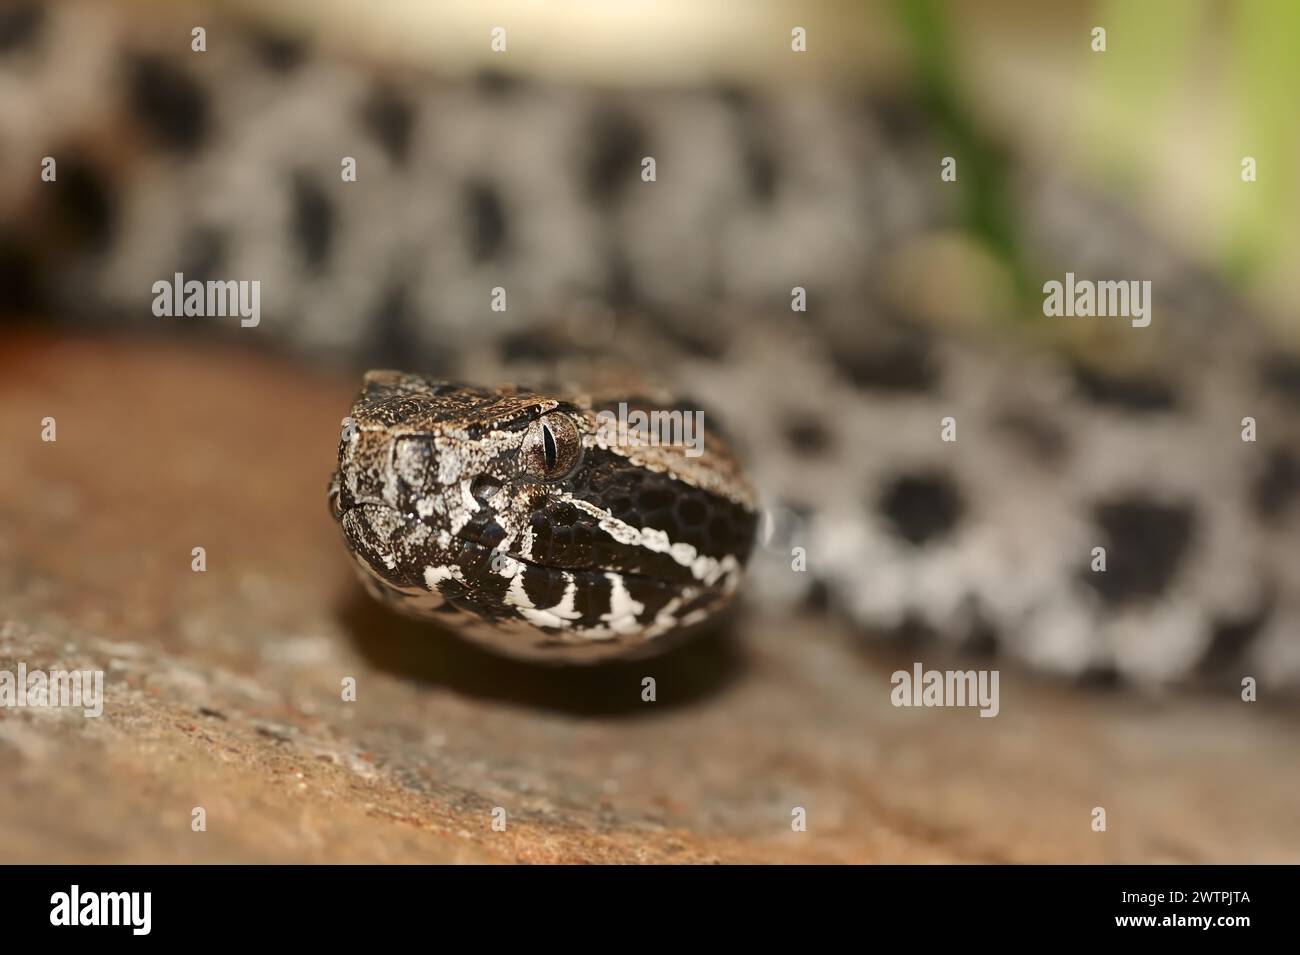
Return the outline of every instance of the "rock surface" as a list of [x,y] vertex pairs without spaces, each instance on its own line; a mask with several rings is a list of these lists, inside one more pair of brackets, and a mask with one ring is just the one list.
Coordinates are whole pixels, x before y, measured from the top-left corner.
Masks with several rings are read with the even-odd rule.
[[[360,593],[324,501],[339,425],[356,383],[211,342],[165,343],[17,335],[0,355],[0,669],[103,669],[104,715],[89,720],[77,709],[0,708],[0,862],[1297,862],[1300,855],[1300,746],[1292,707],[1242,703],[1233,689],[1159,699],[1067,687],[1003,667],[999,716],[981,720],[974,710],[893,708],[889,673],[914,661],[946,665],[933,647],[872,650],[831,622],[744,615],[728,630],[653,661],[580,670],[536,668],[497,659],[383,611]],[[641,701],[642,677],[657,679],[657,702]],[[1091,831],[1094,806],[1106,808],[1108,831]],[[206,548],[206,572],[191,570],[192,547]],[[793,807],[806,809],[807,832],[791,831]],[[40,440],[44,417],[56,419],[57,441]],[[356,702],[341,699],[346,677],[356,679]],[[506,831],[492,829],[494,807],[505,809]],[[205,810],[206,831],[192,830],[195,807]]]

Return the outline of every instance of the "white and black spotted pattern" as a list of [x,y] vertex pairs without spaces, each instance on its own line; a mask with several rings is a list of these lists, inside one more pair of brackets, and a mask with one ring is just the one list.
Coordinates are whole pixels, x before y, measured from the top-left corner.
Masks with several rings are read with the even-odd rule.
[[[64,2],[36,14],[6,13],[0,33],[0,268],[9,305],[158,328],[149,311],[152,282],[173,274],[263,281],[263,324],[240,337],[363,368],[384,362],[464,381],[620,381],[635,371],[720,414],[757,490],[734,508],[767,512],[769,530],[750,565],[750,605],[822,603],[872,636],[909,632],[1015,657],[1048,672],[1160,685],[1205,674],[1235,682],[1246,673],[1275,686],[1300,683],[1300,361],[1276,346],[1241,302],[1122,213],[1018,159],[1021,233],[1045,277],[1151,278],[1159,310],[1151,329],[1103,338],[1092,354],[1066,350],[1013,330],[1010,314],[980,334],[937,328],[889,291],[908,263],[930,263],[929,285],[947,284],[934,244],[960,227],[958,191],[934,175],[943,150],[910,105],[811,91],[603,90],[531,80],[459,80],[367,63],[210,18],[210,52],[188,53],[188,21],[125,16],[111,4]],[[576,654],[653,643],[711,612],[710,600],[734,587],[741,552],[690,553],[634,516],[638,497],[595,485],[520,491],[503,511],[476,498],[474,478],[520,455],[523,433],[502,428],[441,452],[396,419],[364,426],[342,452],[334,506],[376,594],[437,616],[451,611],[514,648],[546,639]],[[551,518],[595,529],[583,546],[611,548],[605,560],[547,563],[555,538],[530,522],[536,504]],[[519,565],[482,573],[471,565],[504,544]],[[60,156],[59,186],[32,185],[42,155]],[[536,416],[569,391],[519,400]],[[340,182],[339,157],[357,158],[359,181]],[[641,156],[658,158],[658,182],[639,181]],[[1092,547],[1108,550],[1105,576],[1087,570]],[[790,313],[790,289],[807,289],[809,312]],[[1243,416],[1258,420],[1259,442],[1240,441]],[[940,442],[940,420],[956,419],[958,441]],[[509,292],[506,311],[489,310],[491,288]],[[646,462],[623,458],[628,474],[655,474]],[[793,549],[806,551],[807,571],[792,571]]]

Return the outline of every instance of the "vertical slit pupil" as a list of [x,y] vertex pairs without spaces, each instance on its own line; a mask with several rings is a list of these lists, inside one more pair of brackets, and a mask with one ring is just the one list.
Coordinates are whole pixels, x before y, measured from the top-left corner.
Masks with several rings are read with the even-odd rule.
[[553,471],[556,465],[558,454],[555,440],[552,432],[548,425],[543,424],[544,453],[547,471]]

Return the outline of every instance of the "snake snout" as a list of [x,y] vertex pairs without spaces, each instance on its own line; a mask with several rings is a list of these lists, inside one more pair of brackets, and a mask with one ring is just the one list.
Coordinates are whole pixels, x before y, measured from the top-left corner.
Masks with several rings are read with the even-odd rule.
[[420,500],[426,498],[436,483],[437,467],[433,436],[421,434],[392,435],[386,431],[362,429],[347,438],[339,445],[338,466],[330,486],[329,496],[331,511],[337,521],[347,511],[361,505],[382,505],[404,513],[415,511]]

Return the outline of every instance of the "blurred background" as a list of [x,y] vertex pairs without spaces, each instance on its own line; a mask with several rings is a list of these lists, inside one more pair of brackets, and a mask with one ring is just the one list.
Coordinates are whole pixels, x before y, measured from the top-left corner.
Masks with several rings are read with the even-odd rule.
[[[442,4],[405,0],[359,5],[345,0],[183,3],[124,0],[103,6],[132,20],[135,39],[155,37],[170,23],[212,15],[286,38],[306,39],[345,61],[388,73],[412,72],[466,78],[488,71],[603,88],[826,90],[848,98],[895,99],[899,121],[919,122],[961,162],[960,221],[980,249],[972,264],[980,295],[1038,294],[1037,238],[1025,224],[1017,169],[1048,170],[1097,193],[1135,217],[1163,245],[1192,258],[1255,303],[1292,338],[1295,322],[1286,320],[1300,287],[1294,262],[1300,249],[1300,199],[1291,173],[1300,158],[1293,99],[1300,72],[1291,48],[1300,26],[1300,12],[1287,0],[1235,3],[1200,0],[1042,4],[1009,0],[787,3],[777,0],[744,5],[635,0],[614,4],[594,2]],[[112,134],[72,75],[34,85],[20,46],[42,3],[5,3],[3,42],[12,49],[0,74],[0,122],[10,141],[1,160],[0,218],[9,250],[34,228],[25,171],[49,142],[36,132],[89,128],[100,147]],[[30,265],[9,252],[5,265],[10,307]],[[500,23],[510,23],[510,56],[495,57],[484,38]],[[806,28],[812,54],[788,56],[790,29]],[[1242,180],[1244,157],[1255,160],[1256,181]],[[1105,52],[1094,52],[1093,30],[1106,30]]]
[[[765,2],[700,5],[686,0],[477,4],[444,6],[404,0],[361,6],[341,0],[288,0],[275,6],[232,0],[232,6],[388,59],[465,74],[482,69],[491,56],[482,40],[493,26],[507,21],[518,40],[509,67],[545,76],[610,86],[713,85],[725,80],[762,87],[819,86],[907,91],[919,97],[934,124],[958,154],[974,160],[983,178],[970,187],[995,193],[976,201],[971,225],[999,249],[1025,240],[1011,231],[1013,196],[1000,188],[1006,149],[1021,150],[1124,202],[1164,240],[1221,273],[1276,315],[1291,313],[1300,290],[1300,199],[1292,172],[1300,161],[1300,124],[1295,121],[1294,91],[1300,87],[1300,63],[1294,54],[1300,10],[1287,0],[1236,3],[1225,0],[1124,0],[1047,4],[1018,0],[880,0],[876,2]],[[816,56],[782,56],[792,24],[806,27]],[[1241,162],[1247,155],[1257,160],[1258,180],[1244,184]],[[1094,52],[1093,29],[1106,29],[1106,52]]]

